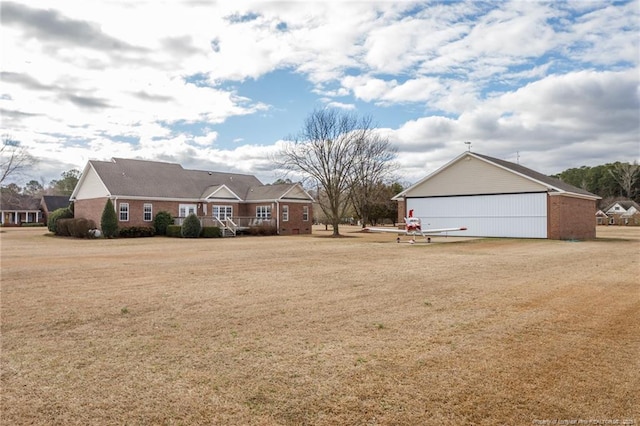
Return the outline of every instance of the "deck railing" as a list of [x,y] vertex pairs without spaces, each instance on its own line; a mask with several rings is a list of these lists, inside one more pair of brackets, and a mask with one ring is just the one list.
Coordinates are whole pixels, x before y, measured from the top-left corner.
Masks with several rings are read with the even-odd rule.
[[[216,217],[206,216],[198,217],[202,227],[219,227],[222,231],[228,230],[231,234],[235,235],[239,232],[247,231],[256,227],[276,227],[276,222],[275,218],[266,219],[253,217],[228,217],[224,219],[220,219]],[[175,225],[182,225],[185,218],[187,217],[177,217],[173,219]]]

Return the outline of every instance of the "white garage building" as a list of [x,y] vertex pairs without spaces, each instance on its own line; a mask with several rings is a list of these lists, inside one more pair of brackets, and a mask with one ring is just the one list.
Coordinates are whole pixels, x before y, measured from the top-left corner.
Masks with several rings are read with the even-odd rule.
[[406,218],[408,210],[413,210],[413,216],[421,219],[424,228],[442,228],[466,226],[469,230],[450,233],[456,235],[491,237],[538,238],[561,239],[595,239],[596,223],[595,219],[597,196],[586,191],[514,163],[471,152],[466,152],[394,197],[399,204],[398,215]]

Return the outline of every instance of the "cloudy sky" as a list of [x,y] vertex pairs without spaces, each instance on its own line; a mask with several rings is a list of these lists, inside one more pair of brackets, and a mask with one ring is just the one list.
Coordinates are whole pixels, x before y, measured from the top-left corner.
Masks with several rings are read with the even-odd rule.
[[301,130],[305,117],[315,109],[330,107],[369,116],[398,150],[399,173],[404,182],[415,182],[465,151],[470,140],[473,151],[522,164],[549,175],[569,168],[640,159],[640,1],[428,1],[320,1],[92,0],[2,1],[2,48],[0,102],[2,133],[18,141],[41,160],[37,169],[23,179],[48,181],[73,168],[82,169],[88,160],[120,157],[179,162],[186,168],[249,173],[268,183],[280,177],[269,158],[287,138]]

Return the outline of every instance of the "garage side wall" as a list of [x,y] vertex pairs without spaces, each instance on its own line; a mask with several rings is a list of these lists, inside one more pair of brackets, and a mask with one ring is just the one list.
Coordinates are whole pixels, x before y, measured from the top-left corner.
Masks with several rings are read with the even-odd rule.
[[596,238],[596,222],[595,218],[596,210],[596,201],[566,196],[548,196],[548,203],[549,208],[548,217],[548,238],[553,239],[568,240],[572,239],[581,240],[588,240]]

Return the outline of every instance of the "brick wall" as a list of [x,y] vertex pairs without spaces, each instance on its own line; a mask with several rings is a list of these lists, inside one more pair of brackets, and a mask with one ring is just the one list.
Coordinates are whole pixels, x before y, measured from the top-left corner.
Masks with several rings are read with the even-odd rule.
[[563,240],[570,239],[584,240],[595,239],[596,235],[596,227],[595,214],[597,210],[595,200],[589,200],[565,196],[548,196],[548,228],[547,233],[549,239],[559,239]]
[[[154,226],[153,220],[158,212],[163,211],[167,211],[174,217],[178,217],[178,209],[179,203],[168,201],[151,201],[153,202],[120,198],[117,200],[112,200],[115,209],[119,227],[142,226]],[[89,199],[77,200],[74,204],[74,216],[94,220],[99,228],[101,219],[107,198],[97,198],[95,199]],[[119,207],[120,203],[129,203],[129,221],[119,221]],[[146,202],[152,204],[151,221],[144,221],[143,207]]]
[[[131,200],[120,198],[114,202],[114,204],[118,221],[119,228],[135,226],[140,226],[153,227],[155,215],[161,211],[167,211],[174,217],[178,216],[178,203],[169,201],[155,201]],[[129,203],[129,221],[121,221],[119,211],[121,203]],[[152,204],[151,221],[145,221],[144,219],[144,204]]]
[[[287,203],[285,202],[280,204],[280,217],[279,224],[280,222],[279,234],[284,235],[307,234],[312,234],[313,212],[311,203],[306,204],[298,203]],[[288,221],[283,221],[283,206],[288,206],[289,210]],[[303,206],[307,206],[308,210],[307,221],[303,220]]]
[[[212,205],[231,205],[233,209],[233,216],[250,217],[255,217],[257,205],[272,205],[272,215],[277,214],[275,203],[250,203],[246,204],[234,203],[222,203],[206,204],[206,214],[204,203],[182,203],[170,201],[156,201],[132,200],[120,198],[113,203],[119,220],[119,207],[121,203],[129,203],[129,221],[118,221],[119,228],[135,226],[153,226],[153,220],[158,212],[167,211],[174,217],[178,217],[179,211],[179,204],[197,204],[197,216],[212,217]],[[280,225],[279,233],[283,235],[302,234],[310,234],[312,230],[313,211],[311,203],[281,203],[280,214]],[[80,200],[76,201],[74,208],[75,216],[94,220],[99,228],[102,215],[107,199],[103,198]],[[147,202],[152,204],[151,221],[144,221],[144,206]],[[288,222],[283,222],[283,205],[289,205],[289,218]],[[308,206],[309,212],[308,219],[303,221],[303,206]]]
[[105,205],[107,201],[107,198],[97,198],[95,199],[88,199],[78,200],[74,202],[74,217],[79,218],[83,218],[93,220],[99,229],[102,215]]
[[[280,203],[278,212],[278,206],[274,203],[269,202],[257,203],[248,203],[241,206],[242,216],[251,217],[256,217],[256,207],[268,205],[272,208],[271,212],[273,219],[279,214],[278,221],[280,225],[278,231],[279,235],[287,235],[308,234],[312,234],[313,212],[312,203],[287,203],[286,201]],[[283,220],[284,205],[289,207],[288,221]],[[306,222],[303,218],[303,206],[307,206],[309,212]]]
[[407,214],[406,207],[406,198],[402,198],[401,200],[398,200],[398,209],[397,211],[398,217],[397,219],[398,223],[404,223],[404,218],[405,218]]

